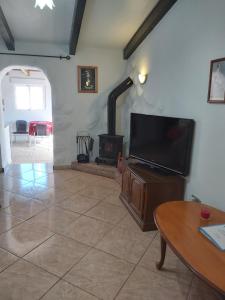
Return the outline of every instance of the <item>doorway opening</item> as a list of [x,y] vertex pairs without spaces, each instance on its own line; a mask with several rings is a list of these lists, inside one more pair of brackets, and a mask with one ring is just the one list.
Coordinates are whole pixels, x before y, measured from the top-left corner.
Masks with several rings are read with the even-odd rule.
[[11,164],[38,163],[53,163],[53,134],[52,111],[52,96],[50,83],[44,72],[38,68],[26,66],[12,66],[3,70],[4,74],[0,77],[1,97],[2,101],[1,106],[2,131],[1,138],[1,144],[2,166],[4,168]]

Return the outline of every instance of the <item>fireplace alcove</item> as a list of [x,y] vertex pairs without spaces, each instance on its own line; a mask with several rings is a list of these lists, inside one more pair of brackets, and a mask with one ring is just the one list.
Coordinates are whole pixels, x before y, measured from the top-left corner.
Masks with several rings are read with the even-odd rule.
[[116,165],[117,163],[119,152],[122,156],[123,150],[123,136],[119,135],[116,135],[116,104],[117,98],[129,88],[133,85],[133,82],[129,76],[128,78],[118,85],[110,94],[108,98],[107,111],[108,133],[99,135],[99,156],[95,160],[97,164],[103,163],[101,164]]

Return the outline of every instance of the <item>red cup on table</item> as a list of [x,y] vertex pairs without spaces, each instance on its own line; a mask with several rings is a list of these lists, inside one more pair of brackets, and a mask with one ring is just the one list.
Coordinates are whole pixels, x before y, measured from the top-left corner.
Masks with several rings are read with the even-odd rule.
[[201,209],[201,217],[206,220],[208,220],[210,217],[210,212],[208,208],[204,207]]

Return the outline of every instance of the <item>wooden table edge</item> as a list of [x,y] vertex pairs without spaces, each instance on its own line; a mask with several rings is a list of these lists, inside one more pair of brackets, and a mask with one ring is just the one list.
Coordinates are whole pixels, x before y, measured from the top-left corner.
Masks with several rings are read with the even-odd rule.
[[[206,284],[214,289],[221,294],[224,298],[225,300],[225,291],[222,290],[215,285],[211,282],[203,275],[196,270],[192,265],[185,260],[183,256],[179,253],[161,230],[159,224],[157,223],[156,214],[158,209],[162,204],[155,209],[153,213],[155,225],[159,231],[160,235],[178,258],[183,262],[185,266],[189,269],[200,279],[206,283]],[[172,202],[176,202],[178,201],[174,201]]]

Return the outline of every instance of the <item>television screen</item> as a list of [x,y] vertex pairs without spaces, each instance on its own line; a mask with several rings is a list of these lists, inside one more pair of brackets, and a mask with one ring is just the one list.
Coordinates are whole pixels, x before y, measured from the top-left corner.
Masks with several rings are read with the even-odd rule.
[[138,159],[150,164],[182,175],[187,176],[189,172],[194,126],[194,120],[190,119],[179,118],[149,115],[131,113],[130,134],[130,156]]

